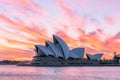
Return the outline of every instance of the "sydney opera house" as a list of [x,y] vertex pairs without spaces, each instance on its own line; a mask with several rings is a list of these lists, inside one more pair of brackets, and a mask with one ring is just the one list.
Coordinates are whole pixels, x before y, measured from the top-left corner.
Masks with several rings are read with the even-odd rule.
[[[85,48],[80,48],[80,47],[72,49],[71,51],[68,46],[64,40],[63,40],[59,37],[55,35],[53,35],[53,42],[47,41],[45,41],[45,45],[35,45],[35,50],[34,50],[36,54],[33,59],[32,62],[32,64],[37,65],[69,65],[73,64],[71,65],[86,64],[93,64],[94,60],[96,62],[99,62],[100,61],[103,54],[97,54],[93,55],[89,54],[85,54]],[[86,55],[86,59],[85,57]]]

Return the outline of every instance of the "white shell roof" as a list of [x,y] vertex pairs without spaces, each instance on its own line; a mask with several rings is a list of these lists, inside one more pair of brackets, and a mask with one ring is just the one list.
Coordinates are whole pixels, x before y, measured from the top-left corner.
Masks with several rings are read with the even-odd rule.
[[36,56],[42,56],[40,55],[44,54],[38,47],[38,45],[35,45],[36,50],[34,50],[36,54]]
[[56,53],[58,57],[60,57],[64,58],[64,56],[61,48],[59,44],[57,44],[55,45],[57,50],[59,53]]
[[102,54],[97,54],[93,55],[87,54],[87,58],[88,56],[90,60],[91,58],[91,60],[94,59],[98,60],[98,61],[102,59],[100,58],[104,55]]
[[[54,55],[53,52],[51,51],[53,50],[51,50],[45,46],[39,45],[37,45],[38,49],[40,49],[42,52],[43,53],[48,56],[51,55],[55,56]],[[39,51],[38,52],[39,54]]]
[[62,49],[63,54],[65,59],[68,59],[69,57],[69,48],[65,42],[60,38],[57,36],[53,35],[54,42],[55,44],[59,44],[61,49]]
[[92,60],[94,59],[94,56],[90,54],[86,54],[89,59]]
[[96,54],[94,55],[93,55],[95,59],[99,60],[98,61],[102,59],[100,58],[104,55],[102,54]]
[[69,57],[75,58],[79,58],[79,56],[75,53],[70,51],[70,56]]
[[59,57],[63,57],[62,52],[59,48],[59,46],[58,46],[53,43],[49,41],[46,41],[46,45],[50,47],[57,58]]
[[[70,51],[72,52],[77,55],[79,56],[77,57],[83,59],[85,50],[84,48],[75,48]],[[75,56],[74,54],[73,56]]]
[[44,55],[48,56],[51,55],[57,58],[62,57],[64,59],[68,59],[69,57],[76,58],[81,58],[82,59],[84,55],[85,49],[83,48],[77,48],[73,49],[70,51],[68,46],[62,39],[57,36],[53,35],[53,37],[54,43],[53,43],[49,41],[47,41],[45,42],[46,46],[40,45],[35,45],[36,48],[35,53],[36,51],[36,56],[40,56]]

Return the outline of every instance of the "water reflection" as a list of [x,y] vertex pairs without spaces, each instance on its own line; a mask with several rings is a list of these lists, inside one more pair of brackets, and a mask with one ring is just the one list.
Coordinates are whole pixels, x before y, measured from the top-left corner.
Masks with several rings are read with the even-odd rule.
[[120,80],[120,76],[119,71],[120,73],[120,67],[31,67],[15,66],[11,66],[1,65],[0,68],[0,80]]

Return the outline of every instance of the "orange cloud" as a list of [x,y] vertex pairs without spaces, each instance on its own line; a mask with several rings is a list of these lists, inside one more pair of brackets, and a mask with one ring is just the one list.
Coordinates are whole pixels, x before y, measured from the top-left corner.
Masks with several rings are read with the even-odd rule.
[[[45,40],[49,40],[52,41],[52,34],[55,34],[59,36],[69,45],[70,49],[74,48],[75,47],[83,47],[86,49],[86,53],[90,53],[93,54],[101,52],[105,53],[105,57],[108,56],[108,58],[111,58],[113,51],[120,52],[120,33],[119,33],[114,36],[110,36],[105,34],[103,27],[97,19],[92,19],[88,20],[89,16],[88,17],[80,15],[81,14],[76,13],[75,9],[63,0],[55,0],[56,6],[57,8],[58,6],[61,12],[59,17],[54,17],[58,15],[51,14],[53,15],[50,15],[46,10],[49,7],[42,8],[33,2],[32,2],[28,0],[12,0],[14,1],[0,0],[1,4],[3,4],[8,7],[10,7],[10,11],[3,6],[1,10],[2,14],[0,16],[0,60],[6,59],[19,60],[27,60],[31,59],[35,55],[33,51],[35,43],[36,44],[40,44],[44,45]],[[89,1],[79,0],[71,0],[76,4],[86,8],[87,9],[86,5],[89,5]],[[108,17],[109,18],[104,18],[106,23],[111,26],[114,26],[115,22],[113,19]],[[90,25],[92,29],[94,26],[95,30],[94,31],[88,32],[87,33],[86,28]],[[99,6],[98,5],[99,10],[104,7]],[[21,15],[19,17],[19,14],[23,14]],[[101,4],[103,4],[102,1]]]

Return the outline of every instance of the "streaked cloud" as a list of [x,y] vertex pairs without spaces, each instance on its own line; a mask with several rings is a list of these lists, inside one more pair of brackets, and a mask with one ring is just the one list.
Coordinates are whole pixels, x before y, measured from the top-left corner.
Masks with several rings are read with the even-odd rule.
[[120,3],[118,0],[109,0],[111,1],[105,0],[98,1],[94,0],[91,1],[87,0],[70,0],[72,1],[66,0],[51,0],[51,2],[50,2],[46,0],[37,1],[33,0],[15,0],[11,1],[5,0],[0,0],[0,57],[1,55],[0,60],[6,59],[19,60],[31,59],[34,54],[33,50],[35,44],[43,44],[44,46],[44,40],[48,40],[52,41],[52,35],[54,34],[59,36],[65,40],[68,44],[70,48],[77,47],[85,47],[86,49],[86,53],[90,53],[93,54],[97,53],[101,53],[101,52],[105,54],[104,57],[109,58],[113,57],[113,52],[115,51],[119,53],[120,53],[120,30],[119,26],[120,26],[119,22],[120,20],[119,16],[120,10],[119,11],[120,5],[119,7]]

